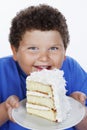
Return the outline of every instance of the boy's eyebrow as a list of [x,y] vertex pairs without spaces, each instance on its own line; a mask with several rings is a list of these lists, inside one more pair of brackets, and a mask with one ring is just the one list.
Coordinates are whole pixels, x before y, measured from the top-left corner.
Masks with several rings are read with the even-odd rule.
[[30,42],[24,43],[26,42],[22,42],[21,46],[25,46],[25,45],[27,46],[32,45],[36,45],[34,43]]
[[62,48],[63,44],[57,43],[56,43],[51,46],[61,46]]

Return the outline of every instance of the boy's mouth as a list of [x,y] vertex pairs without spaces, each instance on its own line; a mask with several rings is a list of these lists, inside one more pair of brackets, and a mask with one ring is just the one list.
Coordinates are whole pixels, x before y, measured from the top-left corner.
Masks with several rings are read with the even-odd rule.
[[34,66],[38,71],[42,71],[40,70],[46,69],[50,70],[51,68],[51,66],[39,65],[41,66]]

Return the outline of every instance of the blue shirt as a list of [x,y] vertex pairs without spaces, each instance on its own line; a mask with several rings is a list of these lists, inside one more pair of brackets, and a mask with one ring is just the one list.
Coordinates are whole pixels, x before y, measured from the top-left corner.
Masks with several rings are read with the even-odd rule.
[[[15,62],[11,56],[8,57],[0,58],[0,103],[1,103],[7,99],[10,95],[17,95],[21,101],[23,99],[26,97],[26,79],[27,75],[23,72],[17,62]],[[68,90],[67,95],[70,95],[72,92],[77,91],[81,91],[85,93],[87,96],[87,75],[86,73],[77,62],[73,59],[69,57],[66,57],[66,59],[63,64],[61,68],[64,72],[64,76],[67,82],[66,89]],[[25,128],[24,128],[17,124],[10,121],[7,121],[5,124],[0,127],[0,130],[29,130]],[[73,127],[68,129],[66,130],[75,130],[75,128]]]

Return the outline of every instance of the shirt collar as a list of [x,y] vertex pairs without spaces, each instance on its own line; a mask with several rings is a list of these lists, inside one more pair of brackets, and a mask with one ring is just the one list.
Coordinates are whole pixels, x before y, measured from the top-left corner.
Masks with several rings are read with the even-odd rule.
[[23,75],[24,78],[28,77],[27,76],[27,74],[23,71],[18,63],[19,62],[16,62],[18,70],[21,75]]

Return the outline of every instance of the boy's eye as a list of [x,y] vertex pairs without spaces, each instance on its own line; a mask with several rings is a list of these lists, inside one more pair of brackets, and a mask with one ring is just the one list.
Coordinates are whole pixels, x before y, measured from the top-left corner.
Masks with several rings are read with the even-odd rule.
[[28,50],[38,50],[38,48],[36,47],[29,47]]
[[48,50],[58,50],[58,47],[52,47]]

